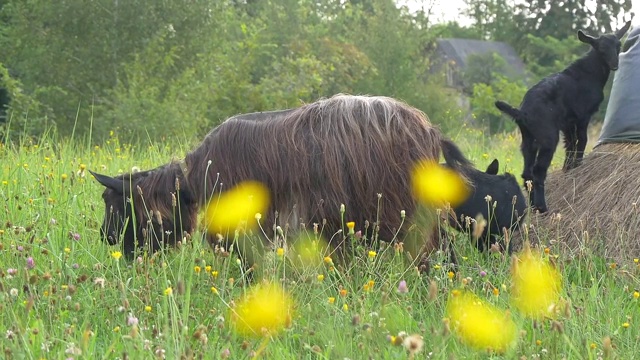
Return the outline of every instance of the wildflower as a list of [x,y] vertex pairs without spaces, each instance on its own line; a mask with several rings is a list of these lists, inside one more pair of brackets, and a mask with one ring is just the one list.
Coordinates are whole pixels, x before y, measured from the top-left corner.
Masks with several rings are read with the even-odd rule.
[[328,299],[328,303],[330,304],[334,304],[335,302],[335,297],[329,297]]
[[343,304],[343,311],[346,311],[344,312],[348,311],[348,308],[349,310],[348,304],[344,303],[346,304]]
[[631,325],[627,322],[624,322],[622,325],[623,328],[627,328]]
[[211,292],[215,295],[219,295],[219,293],[217,289],[217,288],[212,286],[211,288]]
[[441,269],[441,265],[437,264],[436,264],[432,267],[436,270],[437,270]]
[[62,181],[64,181],[68,178],[67,174],[62,174],[61,177]]
[[115,326],[117,327],[114,327],[112,331],[117,333],[118,332],[120,331],[120,327],[119,326]]
[[461,177],[454,171],[444,167],[433,161],[422,161],[414,167],[412,175],[412,183],[414,195],[425,205],[436,207],[440,207],[448,203],[454,207],[462,203],[469,196],[469,187]]
[[633,296],[636,300],[637,299],[640,298],[640,292],[636,291],[634,291]]
[[490,349],[503,354],[515,341],[517,333],[515,324],[508,313],[502,311],[471,293],[465,292],[450,298],[446,310],[448,316],[459,339],[471,347],[480,350],[485,350]]
[[481,276],[479,277],[485,277],[487,275],[486,271],[482,270],[481,270],[479,275]]
[[340,289],[339,293],[341,295],[339,296],[346,297],[347,293],[348,293],[346,289],[342,288],[344,289]]
[[28,257],[26,260],[26,265],[27,269],[33,269],[35,266],[35,262],[33,258],[34,257]]
[[536,344],[537,346],[541,346],[542,345],[542,341],[538,339],[537,341],[536,339]]
[[355,222],[347,222],[346,225],[348,229],[348,233],[349,235],[353,235],[355,232],[354,230],[355,226]]
[[148,305],[144,307],[144,311],[148,313],[152,311],[152,307]]
[[424,343],[422,336],[416,334],[413,335],[407,336],[403,341],[403,345],[408,352],[409,352],[410,358],[413,358],[415,354],[419,353],[422,350]]
[[112,258],[116,259],[114,260],[118,260],[122,257],[122,253],[119,251],[115,251],[111,253]]
[[597,345],[596,344],[592,342],[590,345],[590,349],[596,349]]
[[332,258],[328,256],[325,256],[324,259],[323,259],[326,264],[332,264],[333,262],[332,263]]
[[75,241],[79,241],[81,237],[82,236],[78,233],[71,233],[71,239]]
[[293,302],[290,296],[281,286],[276,283],[271,283],[267,284],[259,284],[248,291],[245,296],[238,301],[234,312],[232,313],[232,317],[235,328],[240,334],[259,336],[267,333],[271,335],[277,332],[290,324],[293,307]]
[[194,265],[194,271],[196,274],[200,274],[201,270],[201,267],[196,265],[195,267]]
[[9,292],[9,294],[13,297],[17,297],[19,293],[18,289],[16,288],[11,288]]
[[368,252],[368,255],[369,259],[373,259],[375,258],[377,254],[376,252],[371,250],[371,251]]
[[13,276],[17,274],[18,270],[14,268],[8,268],[7,270],[7,274],[11,276]]
[[635,259],[634,257],[633,262],[637,264],[640,262],[640,259],[636,258]]
[[206,225],[209,233],[224,233],[227,228],[235,228],[241,221],[245,221],[256,214],[266,211],[270,201],[270,195],[269,191],[265,186],[258,182],[252,181],[248,181],[239,184],[235,187],[225,192],[218,198],[207,205],[206,210]]
[[558,300],[561,287],[561,279],[559,273],[550,264],[540,257],[533,254],[530,249],[526,249],[519,262],[515,261],[512,268],[513,286],[513,301],[516,308],[526,315],[535,318],[541,317],[549,312],[549,311]]
[[256,213],[255,216],[256,221],[260,221],[262,217],[261,213]]
[[71,251],[71,249],[67,247],[65,247],[64,250],[65,253],[69,254]]
[[98,277],[94,279],[94,285],[101,286],[99,287],[104,288],[105,284],[105,279],[101,277]]
[[172,295],[173,292],[172,287],[167,287],[164,291],[164,295],[168,296]]
[[397,288],[398,293],[405,294],[409,292],[407,284],[405,280],[401,280],[398,286],[398,290]]
[[494,287],[492,291],[494,296],[499,296],[500,292],[499,289]]
[[206,266],[205,267],[205,272],[210,273],[212,269],[213,268],[209,265],[208,265]]
[[217,270],[213,270],[215,271],[211,271],[211,274],[214,279],[216,279],[217,278],[219,273],[218,272]]
[[283,258],[284,256],[284,252],[285,252],[283,248],[278,248],[276,251],[278,257]]
[[134,326],[138,325],[139,320],[137,319],[139,318],[130,315],[127,319],[127,325],[130,326]]
[[324,279],[324,275],[322,274],[318,274],[317,276],[317,280],[320,282],[322,282]]
[[447,274],[447,275],[449,279],[453,279],[455,277],[455,273],[451,271],[450,270]]

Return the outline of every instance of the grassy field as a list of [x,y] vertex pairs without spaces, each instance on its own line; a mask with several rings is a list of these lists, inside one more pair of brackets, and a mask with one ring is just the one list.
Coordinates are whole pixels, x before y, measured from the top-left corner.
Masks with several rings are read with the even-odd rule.
[[[58,143],[50,139],[18,146],[0,145],[0,195],[3,205],[0,215],[0,357],[7,359],[128,359],[157,358],[252,359],[384,359],[429,358],[437,359],[512,358],[586,359],[607,358],[630,359],[640,352],[639,263],[613,264],[586,249],[580,253],[565,253],[551,240],[542,246],[544,258],[555,263],[562,277],[561,299],[554,318],[533,320],[513,308],[511,258],[500,253],[480,254],[466,241],[455,242],[461,267],[455,275],[442,265],[444,254],[434,253],[430,275],[421,277],[394,245],[358,246],[356,257],[346,268],[336,266],[322,254],[300,267],[282,250],[264,254],[253,275],[254,283],[270,282],[283,285],[291,299],[294,312],[271,337],[254,336],[234,330],[231,308],[242,306],[242,297],[252,288],[245,285],[243,267],[233,252],[228,256],[215,252],[196,235],[177,249],[130,261],[119,257],[118,248],[101,242],[99,229],[104,211],[101,195],[103,189],[86,169],[114,175],[134,168],[149,169],[182,155],[196,143],[177,146],[162,142],[143,147],[120,144],[116,135],[99,146],[83,140]],[[514,322],[515,342],[503,355],[470,346],[457,333],[446,309],[452,295],[465,290],[474,293]],[[463,127],[453,138],[482,170],[494,158],[519,177],[521,166],[517,135],[504,135],[490,138],[478,131]],[[276,303],[277,295],[264,300],[267,305]],[[561,163],[562,153],[556,155],[555,168]],[[483,333],[482,323],[471,329]]]

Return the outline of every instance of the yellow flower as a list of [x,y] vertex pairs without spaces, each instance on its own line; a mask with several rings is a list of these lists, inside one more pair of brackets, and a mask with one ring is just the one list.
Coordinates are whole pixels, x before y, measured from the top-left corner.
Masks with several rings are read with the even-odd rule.
[[634,263],[638,264],[640,261],[640,259],[636,258],[633,259]]
[[636,300],[637,299],[640,298],[640,292],[636,291],[634,291],[633,296]]
[[323,274],[319,274],[318,276],[317,274],[317,279],[320,283],[321,282],[324,280],[324,276]]
[[536,339],[536,344],[537,346],[541,346],[542,345],[542,341],[538,339],[537,341]]
[[591,343],[590,346],[591,349],[596,349],[597,345],[595,343]]
[[220,294],[219,293],[216,287],[211,287],[211,292],[216,295]]
[[284,256],[284,252],[285,252],[283,248],[277,248],[276,252],[278,257],[283,258]]
[[449,279],[453,279],[455,277],[455,273],[451,271],[450,270],[447,274],[447,275]]
[[355,226],[355,222],[347,222],[346,225],[348,229],[348,234],[353,235],[355,233],[354,230]]
[[172,296],[172,289],[171,287],[167,287],[164,291],[164,295],[170,296],[171,294]]
[[377,253],[374,251],[369,251],[368,254],[369,259],[372,259],[376,257]]
[[624,322],[622,325],[623,328],[627,328],[631,325],[627,322]]
[[[238,301],[234,312],[230,315],[236,331],[243,335],[251,335],[256,336],[271,335],[290,325],[293,309],[293,301],[290,296],[281,286],[276,283],[263,283],[254,287],[247,292],[245,296]],[[267,333],[262,332],[266,330]]]
[[458,173],[441,165],[434,161],[421,161],[414,167],[412,175],[412,185],[414,194],[419,201],[428,206],[437,207],[443,206],[447,203],[454,207],[462,203],[468,197],[470,192],[469,187]]
[[346,304],[343,304],[343,309],[344,311],[348,311],[349,307],[348,308],[348,304],[344,303]]
[[67,174],[63,174],[62,173],[61,178],[63,181],[67,179],[68,178]]
[[500,292],[499,289],[494,287],[493,290],[493,295],[495,296],[499,296]]
[[144,307],[144,311],[146,312],[150,312],[152,311],[152,307],[148,305]]
[[211,272],[211,274],[214,279],[217,278],[219,273],[217,273],[219,272],[215,270]]
[[339,292],[340,296],[345,297],[346,297],[346,296],[348,292],[347,290],[343,288],[342,290],[341,288]]
[[120,331],[120,327],[118,326],[117,326],[113,328],[113,332],[119,332]]
[[335,302],[335,297],[329,297],[328,300],[329,304],[334,304]]
[[86,169],[86,165],[84,164],[80,164],[79,167],[80,170],[83,171]]
[[535,255],[527,248],[512,268],[513,295],[512,300],[516,308],[524,314],[533,318],[540,318],[546,315],[552,315],[548,313],[558,301],[561,288],[561,278],[557,270],[537,254]]
[[122,257],[122,253],[119,251],[115,251],[111,253],[112,258],[116,259],[114,260],[118,260]]
[[71,251],[71,249],[67,247],[65,247],[64,250],[65,253],[69,254]]
[[437,264],[436,264],[432,267],[436,270],[439,270],[441,267],[441,265]]
[[195,273],[199,274],[201,271],[201,267],[196,265],[195,267],[194,265],[194,269]]
[[328,256],[325,256],[324,258],[324,262],[327,264],[331,264],[332,262],[332,258]]
[[206,266],[205,267],[205,272],[210,273],[212,269],[213,268],[209,265],[208,265]]
[[513,344],[516,339],[517,331],[516,325],[511,318],[509,313],[500,310],[487,302],[482,300],[473,294],[465,291],[455,296],[450,297],[446,309],[447,316],[448,316],[455,332],[461,341],[469,346],[478,350],[486,350],[491,349],[499,353],[503,353]]
[[255,219],[255,214],[259,212],[266,212],[268,208],[270,200],[269,190],[265,186],[258,182],[252,181],[248,181],[239,184],[235,187],[223,193],[220,197],[213,200],[207,205],[206,210],[205,221],[208,231],[213,234],[226,232],[230,228],[234,228],[244,221],[249,222],[252,218]]

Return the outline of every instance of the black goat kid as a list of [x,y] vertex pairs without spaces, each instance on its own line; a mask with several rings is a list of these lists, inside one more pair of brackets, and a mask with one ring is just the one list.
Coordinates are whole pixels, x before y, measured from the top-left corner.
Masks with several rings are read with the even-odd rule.
[[524,169],[522,175],[526,186],[527,181],[533,181],[530,195],[531,205],[541,213],[548,212],[544,191],[544,182],[559,140],[559,132],[563,132],[566,155],[563,170],[569,170],[579,165],[583,157],[587,141],[587,130],[591,117],[598,109],[604,98],[603,89],[611,72],[618,69],[618,56],[621,46],[620,40],[630,27],[630,20],[614,34],[609,34],[593,37],[579,30],[578,39],[592,47],[587,53],[560,72],[547,76],[526,92],[519,110],[502,101],[496,101],[495,106],[501,111],[513,118],[520,129],[522,136],[521,150],[524,160]]

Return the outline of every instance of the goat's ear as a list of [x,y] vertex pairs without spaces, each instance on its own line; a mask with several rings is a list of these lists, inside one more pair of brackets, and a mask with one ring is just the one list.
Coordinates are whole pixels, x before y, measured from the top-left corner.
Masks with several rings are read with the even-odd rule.
[[626,33],[630,27],[631,23],[631,21],[628,21],[622,28],[618,30],[615,34],[618,39],[621,39]]
[[578,34],[577,32],[578,38],[579,40],[584,43],[591,44],[597,39],[593,37],[589,35],[588,35],[581,30],[578,30]]
[[106,175],[99,174],[89,170],[89,171],[95,178],[98,182],[104,186],[113,190],[121,194],[128,193],[130,188],[129,183],[121,179],[117,179]]
[[486,170],[486,173],[492,175],[497,175],[499,170],[499,161],[496,159],[494,159],[489,165]]

